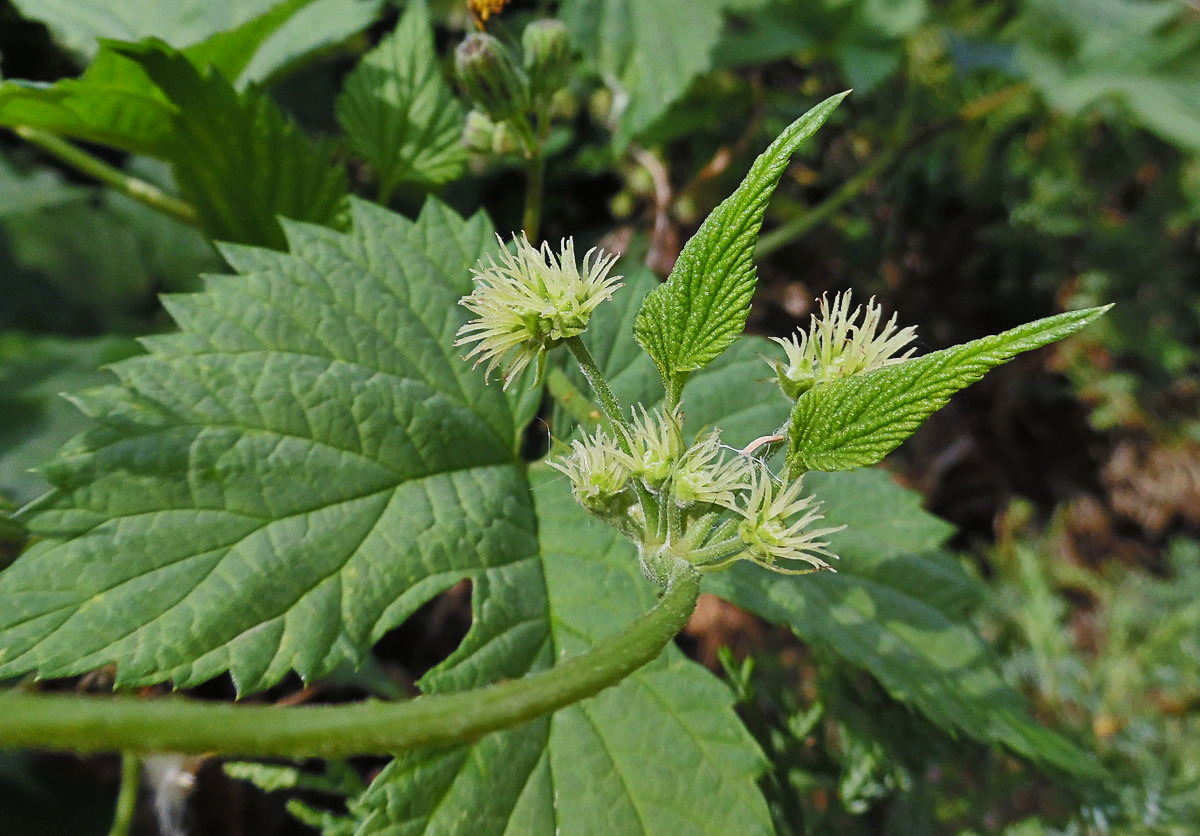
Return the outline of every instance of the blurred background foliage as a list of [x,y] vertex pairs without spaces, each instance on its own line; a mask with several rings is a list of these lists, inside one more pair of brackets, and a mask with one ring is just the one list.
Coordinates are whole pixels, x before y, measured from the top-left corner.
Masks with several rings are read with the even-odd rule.
[[[851,287],[919,326],[923,348],[937,349],[1064,309],[1116,302],[1107,318],[1070,341],[1004,367],[955,399],[893,457],[889,468],[960,532],[951,543],[987,589],[975,618],[1046,721],[1088,739],[1115,778],[1106,788],[1079,787],[1008,757],[950,737],[886,696],[877,684],[727,606],[702,608],[684,640],[695,656],[727,676],[771,764],[763,783],[782,833],[1189,834],[1200,828],[1200,360],[1200,6],[1186,0],[683,0],[514,2],[487,26],[510,39],[536,14],[556,14],[569,25],[580,61],[568,95],[559,96],[549,162],[545,238],[576,235],[639,254],[662,276],[702,218],[735,186],[753,155],[817,99],[850,86],[857,91],[792,163],[770,208],[759,250],[760,288],[750,327],[779,335],[804,322],[819,294]],[[44,489],[33,467],[84,425],[59,394],[100,382],[104,364],[139,351],[134,338],[169,326],[156,294],[193,290],[222,264],[205,233],[114,192],[6,131],[0,146],[0,566],[16,554],[23,535],[4,514]],[[335,102],[350,69],[395,26],[404,3],[317,0],[264,43],[237,82],[258,85],[311,136],[330,141],[355,193],[377,195],[374,171],[339,136]],[[104,37],[156,36],[179,48],[244,23],[273,4],[196,1],[168,6],[148,0],[8,0],[0,3],[0,73],[44,84],[80,74]],[[85,810],[113,790],[115,764],[7,755],[0,762],[0,809],[20,810],[29,832],[90,832],[52,800],[69,784]],[[519,226],[523,185],[518,158],[472,156],[466,176],[433,190],[462,211],[486,208],[501,230]],[[123,150],[87,145],[90,152],[147,182],[173,190],[170,165]],[[464,4],[431,2],[442,60],[471,24]],[[433,186],[411,182],[389,191],[392,208],[410,212]],[[259,832],[289,832],[285,817],[258,812]],[[218,772],[205,779],[252,807]],[[195,832],[227,832],[219,816]]]

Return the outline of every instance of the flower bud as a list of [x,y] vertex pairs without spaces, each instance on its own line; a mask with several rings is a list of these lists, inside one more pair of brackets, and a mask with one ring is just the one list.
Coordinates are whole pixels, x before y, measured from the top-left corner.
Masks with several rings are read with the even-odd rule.
[[528,77],[531,96],[535,102],[548,103],[555,93],[567,85],[571,64],[570,40],[566,26],[557,19],[542,19],[530,23],[524,30],[522,39],[525,71]]
[[455,59],[456,73],[464,92],[470,101],[496,122],[502,122],[524,113],[529,106],[528,82],[508,51],[498,39],[484,33],[472,33],[456,48]]

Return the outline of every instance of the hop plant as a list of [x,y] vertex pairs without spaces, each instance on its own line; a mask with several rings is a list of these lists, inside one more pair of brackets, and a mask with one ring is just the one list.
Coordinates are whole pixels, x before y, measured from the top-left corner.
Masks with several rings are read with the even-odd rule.
[[538,364],[538,376],[540,380],[546,351],[584,331],[595,308],[622,286],[621,277],[607,275],[617,257],[594,248],[586,252],[581,266],[577,265],[572,239],[564,239],[557,256],[545,242],[539,251],[522,235],[513,235],[513,251],[504,248],[502,239],[499,262],[489,256],[474,269],[475,290],[459,302],[477,316],[459,329],[455,346],[476,343],[465,359],[475,358],[475,364],[487,362],[485,373],[488,377],[497,366],[503,365],[505,389],[535,359]]
[[825,294],[820,298],[820,314],[813,318],[807,333],[799,329],[791,338],[771,338],[785,350],[786,361],[767,360],[776,372],[775,379],[788,397],[795,399],[815,385],[900,362],[908,358],[915,352],[915,347],[899,353],[916,338],[916,327],[896,328],[896,314],[881,327],[882,311],[873,298],[864,306],[858,306],[851,310],[851,291],[835,295],[831,306]]
[[[802,480],[798,478],[786,484],[777,484],[775,477],[764,466],[755,469],[750,489],[744,493],[744,502],[738,509],[743,518],[738,527],[738,534],[746,549],[741,555],[768,569],[784,574],[803,574],[832,568],[823,558],[836,558],[828,549],[829,543],[822,538],[839,531],[841,527],[814,529],[813,525],[823,519],[817,502],[812,496],[801,496]],[[796,561],[809,563],[810,569],[793,569],[780,563]]]

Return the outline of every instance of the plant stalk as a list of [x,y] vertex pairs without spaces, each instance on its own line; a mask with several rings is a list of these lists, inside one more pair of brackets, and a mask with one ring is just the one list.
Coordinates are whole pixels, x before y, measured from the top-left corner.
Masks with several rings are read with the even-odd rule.
[[195,702],[175,697],[157,700],[6,693],[0,696],[0,747],[31,747],[84,752],[115,750],[134,753],[171,752],[187,754],[221,753],[241,756],[340,757],[362,754],[392,754],[417,747],[472,742],[487,733],[519,725],[586,698],[618,682],[659,655],[665,645],[682,629],[693,611],[700,588],[700,573],[682,561],[675,564],[659,602],[622,632],[548,671],[465,692],[424,696],[402,703],[367,701],[350,705],[280,707]]
[[132,199],[188,225],[200,227],[199,218],[194,208],[186,202],[165,192],[158,187],[144,180],[132,176],[108,164],[58,136],[42,130],[26,126],[17,126],[12,129],[18,136],[39,147],[81,172],[90,176]]
[[126,836],[130,833],[136,812],[138,794],[141,781],[142,765],[140,757],[128,751],[121,753],[121,776],[112,825],[108,836]]

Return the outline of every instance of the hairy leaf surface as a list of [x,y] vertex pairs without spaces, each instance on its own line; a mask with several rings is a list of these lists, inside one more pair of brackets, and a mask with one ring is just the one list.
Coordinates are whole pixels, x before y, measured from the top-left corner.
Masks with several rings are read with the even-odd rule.
[[76,401],[95,423],[42,472],[55,489],[22,511],[27,526],[44,538],[0,576],[0,678],[35,669],[43,676],[70,675],[115,662],[120,685],[172,680],[187,686],[229,669],[242,692],[264,688],[292,669],[308,679],[361,656],[374,640],[434,594],[473,574],[484,584],[537,555],[527,484],[515,455],[520,436],[512,400],[461,361],[451,343],[464,315],[456,299],[470,287],[469,268],[494,242],[489,224],[478,218],[466,222],[434,203],[414,222],[358,202],[351,234],[289,222],[290,254],[238,246],[225,251],[240,276],[212,278],[205,292],[166,299],[182,332],[145,340],[150,353],[115,365],[121,384],[87,392]]
[[[359,833],[471,832],[480,834],[605,833],[770,833],[770,818],[755,779],[763,764],[761,754],[731,709],[732,695],[721,683],[670,645],[664,654],[611,689],[525,726],[487,736],[476,745],[412,753],[395,760],[354,807],[363,818]],[[611,529],[587,516],[576,504],[562,476],[543,468],[532,472],[541,548],[540,577],[530,573],[526,593],[545,605],[543,642],[527,660],[528,670],[540,669],[581,653],[622,628],[652,605],[654,592],[640,574],[632,547]],[[445,670],[430,676],[421,684],[435,691],[445,687]]]
[[459,176],[467,158],[461,139],[464,112],[440,72],[427,7],[423,0],[417,0],[408,6],[395,31],[363,58],[347,79],[337,103],[337,116],[354,150],[372,164],[384,193],[405,182],[437,185]]
[[753,256],[767,204],[790,158],[802,142],[813,135],[847,94],[843,93],[826,99],[791,124],[755,161],[741,185],[712,212],[682,250],[666,283],[649,293],[635,319],[634,335],[656,364],[668,390],[677,395],[690,373],[707,365],[731,345],[743,331],[757,279]]
[[793,472],[812,470],[847,470],[877,463],[911,435],[927,417],[945,405],[951,395],[981,378],[989,370],[1024,352],[1067,337],[1106,311],[1107,307],[1068,312],[1022,325],[1008,331],[861,374],[853,375],[813,387],[797,399],[790,421],[787,462]]

